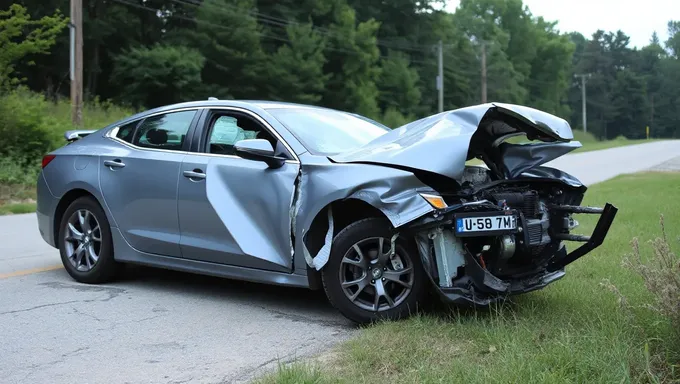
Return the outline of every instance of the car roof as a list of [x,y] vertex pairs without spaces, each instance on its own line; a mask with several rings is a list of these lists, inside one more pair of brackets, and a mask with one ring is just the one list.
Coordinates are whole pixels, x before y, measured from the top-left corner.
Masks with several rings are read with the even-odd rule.
[[142,111],[118,121],[104,128],[109,128],[116,125],[121,125],[131,121],[143,118],[149,115],[172,110],[185,108],[208,107],[239,107],[249,109],[257,108],[266,110],[271,109],[298,108],[302,108],[324,110],[333,110],[333,109],[317,106],[302,104],[287,102],[260,100],[221,100],[214,98],[210,98],[206,100],[185,102],[166,105]]
[[159,107],[142,112],[143,114],[159,112],[166,110],[196,107],[213,107],[228,106],[241,107],[249,105],[265,109],[299,108],[322,109],[328,110],[329,108],[311,105],[287,102],[260,100],[220,100],[212,98],[208,100],[184,102]]
[[[116,126],[121,126],[137,120],[143,119],[151,115],[179,109],[190,108],[230,107],[238,107],[250,110],[256,113],[258,109],[263,110],[286,109],[301,109],[325,111],[332,111],[340,113],[345,113],[366,120],[366,117],[350,112],[319,106],[297,103],[279,101],[263,100],[220,100],[212,97],[206,100],[184,102],[166,105],[142,111],[105,126],[100,130],[106,130]],[[375,123],[375,121],[369,120]]]

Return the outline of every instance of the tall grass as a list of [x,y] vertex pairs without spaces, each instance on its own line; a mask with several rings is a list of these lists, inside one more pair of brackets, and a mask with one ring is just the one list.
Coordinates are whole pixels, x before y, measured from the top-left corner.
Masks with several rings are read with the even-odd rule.
[[[28,91],[22,87],[0,96],[0,157],[0,205],[25,202],[34,196],[34,188],[42,156],[66,143],[62,135],[68,130],[77,128],[71,124],[71,106],[69,101],[61,100],[54,102],[48,101],[41,95]],[[97,99],[83,105],[83,129],[99,129],[133,113],[131,109],[121,107]]]

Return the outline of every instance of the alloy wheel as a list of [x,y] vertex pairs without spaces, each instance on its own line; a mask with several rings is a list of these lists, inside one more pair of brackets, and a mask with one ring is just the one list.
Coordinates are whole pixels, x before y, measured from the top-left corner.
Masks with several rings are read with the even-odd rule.
[[100,225],[93,213],[86,209],[79,209],[72,214],[68,219],[65,233],[64,242],[66,254],[71,265],[79,271],[84,272],[90,271],[96,264],[99,259],[102,244],[101,231]]
[[342,290],[348,299],[355,305],[365,310],[372,311],[385,311],[400,305],[408,296],[412,290],[414,279],[414,272],[413,263],[409,256],[401,246],[391,242],[389,238],[375,237],[362,240],[354,244],[345,254],[341,262],[339,271]]

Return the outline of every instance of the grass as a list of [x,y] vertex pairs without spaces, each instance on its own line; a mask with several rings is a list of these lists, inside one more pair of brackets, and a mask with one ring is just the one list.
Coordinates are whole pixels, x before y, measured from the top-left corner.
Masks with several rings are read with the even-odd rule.
[[0,215],[27,213],[34,212],[36,207],[35,200],[36,189],[35,184],[38,170],[37,167],[27,169],[20,166],[10,158],[2,158],[0,161]]
[[[341,345],[334,351],[335,359],[320,366],[312,362],[292,364],[260,379],[260,383],[409,383],[422,382],[565,383],[578,382],[599,383],[680,382],[680,340],[668,321],[655,312],[642,307],[652,300],[639,277],[621,265],[624,255],[631,251],[630,240],[638,236],[642,244],[659,235],[659,214],[665,213],[667,235],[676,247],[680,228],[680,202],[672,196],[680,196],[680,173],[646,173],[622,176],[594,186],[588,191],[584,204],[599,205],[610,201],[620,209],[604,245],[568,267],[564,278],[543,290],[515,297],[510,303],[487,310],[461,312],[450,309],[416,316],[404,321],[378,324],[363,329],[358,337]],[[624,309],[611,291],[602,285],[606,278],[612,282],[635,309]],[[595,218],[582,214],[580,232],[589,233],[595,225]],[[650,247],[642,246],[643,256],[651,254]]]
[[27,202],[25,203],[13,203],[7,204],[0,206],[0,215],[19,214],[30,213],[35,212],[36,208],[36,202]]

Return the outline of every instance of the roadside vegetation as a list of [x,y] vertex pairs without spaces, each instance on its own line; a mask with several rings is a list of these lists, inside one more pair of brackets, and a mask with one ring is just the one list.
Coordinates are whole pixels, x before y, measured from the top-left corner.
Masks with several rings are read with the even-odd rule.
[[[680,173],[644,173],[624,176],[593,186],[586,196],[584,204],[601,204],[608,200],[620,209],[606,241],[598,250],[569,266],[566,277],[541,291],[513,298],[511,302],[486,310],[457,311],[452,309],[441,309],[403,321],[378,324],[361,329],[359,336],[341,345],[323,358],[323,364],[315,360],[280,366],[277,372],[259,379],[259,383],[403,383],[426,382],[560,383],[569,382],[608,383],[667,383],[680,381],[680,258],[671,252],[680,245],[680,202],[670,197],[680,195]],[[594,227],[595,219],[582,214],[580,231],[588,234]],[[667,213],[660,226],[660,214]]]
[[[35,208],[35,187],[41,161],[43,155],[65,144],[64,132],[74,128],[71,123],[71,108],[69,100],[49,101],[42,96],[20,88],[0,96],[0,136],[4,138],[0,142],[0,215],[34,212]],[[94,129],[101,128],[132,113],[131,109],[124,108],[105,102],[94,101],[85,105],[83,112],[84,127]]]

